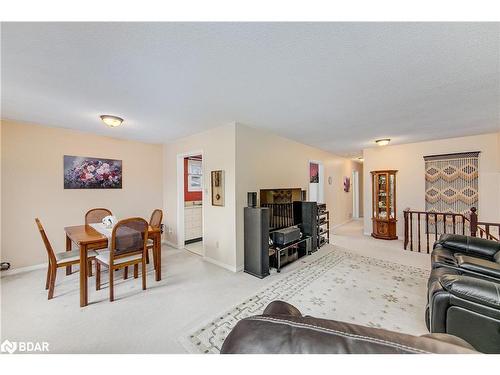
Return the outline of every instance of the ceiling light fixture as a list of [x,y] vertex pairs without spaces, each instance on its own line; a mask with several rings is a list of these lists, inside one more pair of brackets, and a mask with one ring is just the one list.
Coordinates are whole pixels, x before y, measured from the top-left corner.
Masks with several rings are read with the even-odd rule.
[[385,146],[389,144],[391,140],[392,139],[386,138],[388,139],[380,139],[375,141],[376,144],[380,146]]
[[100,117],[101,119],[107,126],[112,127],[117,127],[121,125],[122,124],[124,120],[121,118],[117,116],[109,115],[101,115]]
[[357,160],[361,162],[365,161],[364,160],[364,158],[362,157],[358,157]]

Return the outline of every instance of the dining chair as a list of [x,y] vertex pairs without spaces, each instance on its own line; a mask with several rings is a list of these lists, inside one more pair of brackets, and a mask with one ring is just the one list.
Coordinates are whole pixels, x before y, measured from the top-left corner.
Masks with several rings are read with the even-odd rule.
[[[162,222],[163,214],[162,210],[159,209],[155,209],[152,213],[149,223],[149,224],[152,228],[156,228],[160,229]],[[148,265],[149,263],[149,250],[154,248],[154,243],[153,239],[148,239],[147,245],[146,256],[146,261]],[[154,257],[154,252],[153,255]]]
[[[154,228],[160,228],[162,221],[163,214],[162,210],[158,209],[155,209],[152,214],[150,218],[149,225]],[[152,239],[148,239],[147,243],[146,256],[146,263],[149,264],[149,250],[154,248],[154,242]],[[128,267],[125,267],[124,270],[124,276],[123,274],[124,279],[127,279],[128,275]],[[138,270],[136,265],[134,268],[134,277],[137,277],[137,274]],[[154,262],[154,267],[156,270],[156,265]],[[154,254],[153,252],[153,256],[154,258]]]
[[[85,215],[85,224],[87,225],[92,224],[101,223],[103,218],[107,216],[111,216],[112,212],[108,209],[104,208],[93,208],[88,211]],[[91,277],[92,275],[92,269],[90,267],[89,273]],[[96,249],[98,253],[101,249]],[[126,279],[126,275],[124,275],[125,277]],[[102,248],[105,249],[107,248]]]
[[85,215],[85,223],[86,225],[98,223],[101,223],[103,218],[107,216],[111,216],[112,212],[109,210],[105,208],[93,208],[88,211]]
[[[39,219],[35,218],[36,223],[45,246],[48,256],[48,266],[45,289],[49,289],[48,296],[49,300],[53,298],[55,286],[55,282],[58,268],[76,264],[79,264],[80,260],[80,254],[79,250],[75,250],[55,253],[52,247],[44,229]],[[94,251],[88,251],[88,267],[91,268],[91,263],[98,254]]]
[[[113,228],[111,239],[111,245],[109,250],[99,252],[96,258],[96,290],[100,290],[101,286],[101,266],[106,266],[109,270],[109,288],[110,290],[109,299],[112,303],[114,299],[114,271],[123,268],[133,265],[136,270],[141,263],[142,283],[142,289],[146,290],[146,266],[145,257],[148,235],[148,222],[141,218],[130,218],[119,221]],[[134,279],[139,276],[134,271]]]

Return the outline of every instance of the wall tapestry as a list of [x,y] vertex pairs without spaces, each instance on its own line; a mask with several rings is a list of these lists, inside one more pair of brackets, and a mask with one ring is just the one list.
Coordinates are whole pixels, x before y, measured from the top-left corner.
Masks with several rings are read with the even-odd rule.
[[471,207],[478,207],[478,172],[479,152],[469,152],[465,153],[460,153],[440,155],[425,156],[425,184],[426,192],[425,196],[426,204],[426,211],[433,212],[456,213],[467,214]]
[[84,157],[64,155],[64,189],[122,189],[122,161],[118,160]]

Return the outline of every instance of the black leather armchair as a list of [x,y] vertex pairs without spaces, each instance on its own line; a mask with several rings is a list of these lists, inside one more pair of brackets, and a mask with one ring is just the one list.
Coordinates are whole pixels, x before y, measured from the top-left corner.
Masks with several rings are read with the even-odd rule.
[[469,344],[460,338],[445,334],[431,334],[418,337],[379,329],[341,322],[316,318],[302,315],[298,309],[288,303],[280,301],[274,301],[268,305],[263,314],[241,320],[230,333],[222,346],[221,353],[260,354],[297,354],[301,353],[320,354],[347,354],[351,353],[366,354],[391,353],[395,354],[418,353],[477,353]]

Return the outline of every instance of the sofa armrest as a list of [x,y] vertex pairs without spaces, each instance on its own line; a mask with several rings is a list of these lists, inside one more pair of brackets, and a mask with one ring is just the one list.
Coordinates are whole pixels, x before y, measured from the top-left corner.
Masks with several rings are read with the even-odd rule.
[[490,260],[494,260],[495,256],[500,252],[500,243],[495,241],[476,237],[454,234],[442,234],[439,239],[434,245],[434,248],[440,246],[454,252],[458,252],[470,255],[484,258]]
[[494,309],[500,310],[500,283],[472,277],[460,275],[444,275],[439,280],[443,288],[451,295],[460,299],[487,306]]

